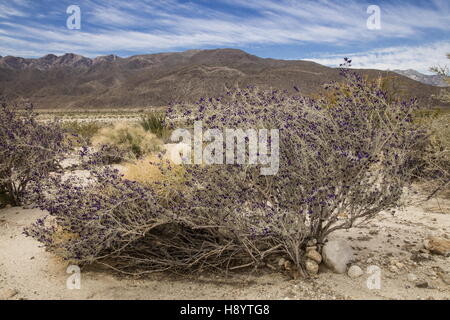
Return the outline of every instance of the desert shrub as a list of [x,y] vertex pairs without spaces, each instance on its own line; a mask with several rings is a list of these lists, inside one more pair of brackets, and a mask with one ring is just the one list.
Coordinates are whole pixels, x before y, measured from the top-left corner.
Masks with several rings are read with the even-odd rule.
[[368,83],[358,75],[346,72],[347,82],[330,84],[327,89],[334,92],[332,104],[326,99],[313,100],[299,96],[289,96],[283,91],[262,91],[252,88],[231,93],[224,99],[202,99],[196,105],[184,104],[176,105],[169,109],[168,119],[178,119],[189,116],[188,128],[195,120],[203,120],[203,126],[209,128],[263,128],[280,130],[280,166],[277,176],[261,176],[258,166],[194,166],[187,169],[192,176],[191,184],[202,187],[193,188],[185,198],[184,210],[215,221],[222,219],[233,225],[235,232],[251,239],[261,238],[272,239],[273,245],[280,245],[298,268],[302,263],[303,251],[308,240],[315,237],[321,244],[329,234],[338,229],[350,228],[359,221],[372,218],[379,212],[396,208],[400,203],[404,185],[408,185],[415,169],[412,161],[415,146],[421,143],[424,135],[412,122],[412,113],[415,109],[415,102],[403,103],[388,100],[387,96],[377,85]]
[[161,200],[166,198],[166,202],[176,196],[176,191],[181,191],[186,177],[186,173],[183,167],[172,163],[168,160],[164,160],[161,156],[153,155],[146,157],[143,159],[125,164],[124,174],[124,178],[131,181],[134,181],[151,188],[156,192]]
[[116,164],[129,161],[131,160],[128,151],[123,149],[118,146],[109,144],[104,144],[102,145],[96,145],[95,150],[91,150],[87,145],[83,145],[79,153],[81,162],[81,167],[89,169],[93,166],[100,166]]
[[128,154],[129,157],[139,158],[143,156],[160,150],[160,145],[163,143],[153,133],[145,131],[142,127],[132,124],[123,122],[112,125],[112,127],[103,128],[91,139],[94,146],[99,147],[107,145],[116,147],[121,151]]
[[49,173],[58,169],[60,160],[62,160],[69,147],[64,141],[65,135],[65,131],[61,127],[59,122],[42,123],[36,122],[36,115],[33,111],[32,105],[27,106],[24,112],[19,113],[3,103],[0,108],[0,193],[4,194],[14,205],[18,205],[22,204],[28,187],[31,183],[47,177]]
[[[259,267],[274,255],[288,255],[298,270],[302,270],[306,242],[313,238],[323,243],[326,237],[335,230],[352,227],[358,222],[372,218],[381,211],[393,209],[400,205],[403,188],[408,185],[414,169],[411,163],[414,147],[422,138],[422,133],[412,122],[413,103],[388,102],[384,92],[366,82],[357,75],[346,73],[347,81],[345,85],[350,94],[338,94],[331,108],[327,99],[314,100],[282,91],[263,91],[253,88],[229,92],[225,98],[203,99],[194,104],[175,104],[168,109],[166,120],[178,127],[180,118],[186,120],[183,126],[190,128],[195,120],[202,121],[205,128],[279,129],[280,145],[278,174],[271,176],[261,176],[261,165],[184,165],[183,188],[173,188],[173,197],[163,199],[151,183],[124,180],[115,170],[92,171],[93,182],[87,186],[81,186],[73,181],[56,182],[58,192],[54,196],[42,193],[39,204],[42,209],[46,209],[54,219],[39,221],[26,232],[55,252],[65,251],[65,257],[79,264],[97,262],[106,264],[117,270],[129,272],[149,272],[163,270],[182,272],[207,269],[228,270],[250,266]],[[55,243],[52,236],[59,231],[58,227],[76,236],[69,241]],[[332,83],[328,89],[339,91],[340,83]],[[159,165],[163,173],[165,165]]]
[[426,128],[427,134],[427,139],[421,148],[418,154],[419,160],[421,164],[418,176],[425,183],[430,194],[429,198],[438,194],[447,192],[450,188],[450,112],[443,112],[438,109],[433,112],[429,112],[425,114],[421,114],[416,118],[416,122]]
[[245,246],[238,244],[231,234],[220,238],[221,233],[207,225],[197,224],[195,216],[191,220],[177,215],[173,207],[159,204],[159,199],[152,188],[122,178],[117,170],[107,168],[100,170],[92,170],[89,184],[81,183],[75,177],[68,179],[52,178],[49,185],[41,189],[57,188],[58,192],[51,196],[41,193],[36,205],[50,212],[50,216],[38,220],[23,232],[27,235],[33,237],[45,245],[46,249],[62,257],[72,263],[83,265],[95,262],[103,264],[124,272],[142,273],[169,270],[176,272],[212,268],[220,268],[235,261],[240,262],[245,259]]
[[164,114],[160,113],[154,113],[144,116],[142,116],[140,121],[139,123],[145,131],[146,131],[150,132],[154,134],[159,138],[165,141],[170,137],[170,132],[167,128],[165,124],[165,118]]
[[79,145],[90,144],[92,139],[99,131],[103,126],[99,122],[93,121],[82,122],[78,121],[70,121],[72,122],[67,122],[62,125],[64,129],[66,129],[68,133],[72,134],[76,139],[72,139]]
[[[419,118],[419,122],[422,122],[428,130],[429,137],[428,142],[424,150],[425,151],[422,158],[423,164],[423,171],[421,176],[424,177],[427,183],[431,188],[431,193],[429,198],[439,193],[446,194],[450,193],[450,111],[437,110],[431,114],[423,115]],[[447,66],[432,67],[431,70],[439,75],[450,84],[450,72]],[[441,90],[440,94],[433,97],[445,103],[450,103],[450,92],[449,87]],[[446,55],[450,60],[450,53]]]

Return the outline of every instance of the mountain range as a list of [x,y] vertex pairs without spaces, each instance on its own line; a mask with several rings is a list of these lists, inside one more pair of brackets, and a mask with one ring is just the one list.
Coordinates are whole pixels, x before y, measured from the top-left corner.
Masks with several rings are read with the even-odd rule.
[[438,75],[426,75],[412,69],[407,69],[409,70],[393,70],[394,72],[407,77],[416,81],[426,84],[439,87],[449,87],[450,85],[447,81],[444,80],[442,76]]
[[[38,59],[28,59],[9,56],[0,58],[0,96],[6,101],[18,103],[31,100],[38,108],[57,109],[143,108],[169,105],[172,100],[193,101],[203,97],[217,96],[224,93],[227,89],[239,86],[255,85],[263,88],[290,89],[297,85],[304,94],[312,94],[318,91],[324,84],[334,80],[340,81],[339,70],[308,61],[267,59],[258,57],[236,49],[217,49],[213,50],[192,50],[180,52],[140,55],[124,58],[113,55],[97,57],[93,59],[70,53],[60,56],[50,54]],[[364,75],[372,79],[385,77],[389,89],[405,98],[417,97],[425,105],[434,105],[438,103],[429,97],[438,93],[442,88],[419,82],[396,72],[373,70],[358,70]]]

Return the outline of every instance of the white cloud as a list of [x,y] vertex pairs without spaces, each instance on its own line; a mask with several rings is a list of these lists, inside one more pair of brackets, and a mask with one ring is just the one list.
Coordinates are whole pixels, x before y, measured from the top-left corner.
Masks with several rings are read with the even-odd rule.
[[[339,47],[350,47],[356,43],[359,47],[373,47],[377,43],[388,41],[414,40],[431,41],[426,35],[431,31],[438,33],[450,31],[450,6],[448,0],[432,0],[427,7],[420,7],[407,2],[382,2],[382,29],[378,31],[367,30],[366,24],[368,3],[354,0],[341,1],[321,0],[214,0],[217,2],[240,9],[220,11],[204,5],[204,2],[180,2],[176,0],[155,0],[127,1],[111,0],[107,2],[92,0],[78,0],[82,10],[82,31],[65,30],[65,24],[60,26],[52,25],[42,19],[32,20],[23,25],[8,19],[0,23],[0,55],[42,56],[50,52],[55,53],[73,52],[89,56],[116,52],[133,53],[145,53],[189,48],[262,45],[273,45],[324,44]],[[348,54],[358,67],[395,68],[416,68],[422,71],[445,58],[448,42],[438,42],[430,48],[426,46],[393,48]],[[24,15],[25,5],[29,5],[29,0],[8,0],[8,6],[0,0],[0,14],[10,17]],[[318,62],[330,65],[339,65],[343,56],[329,55],[310,58]],[[244,9],[252,11],[250,15],[243,14]]]
[[0,3],[0,18],[4,18],[2,19],[13,17],[23,17],[28,16],[26,13],[21,10],[18,9],[13,6],[6,4],[4,4]]
[[344,56],[352,59],[352,68],[390,70],[401,69],[414,69],[421,72],[430,74],[429,68],[438,65],[445,65],[450,63],[445,54],[450,53],[450,42],[437,42],[419,46],[406,46],[386,48],[364,52],[358,52],[335,55],[326,55],[316,58],[312,58],[304,59],[319,63],[324,65],[336,67],[343,62]]

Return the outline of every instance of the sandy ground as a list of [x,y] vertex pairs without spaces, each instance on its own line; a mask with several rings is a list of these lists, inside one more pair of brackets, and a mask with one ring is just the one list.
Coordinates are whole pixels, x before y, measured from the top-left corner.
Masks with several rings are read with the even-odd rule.
[[[68,290],[66,284],[67,279],[70,275],[66,273],[67,265],[40,247],[38,242],[23,235],[22,230],[38,218],[44,216],[45,212],[20,208],[0,209],[0,292],[7,293],[10,299],[207,299],[419,299],[450,299],[450,257],[439,256],[428,253],[423,249],[423,240],[427,235],[450,236],[450,201],[433,200],[424,204],[409,207],[395,214],[383,213],[366,225],[357,227],[351,230],[338,232],[331,238],[347,240],[354,249],[357,257],[354,262],[364,270],[369,266],[376,265],[381,269],[381,289],[370,290],[367,285],[368,273],[354,280],[345,274],[335,274],[321,267],[321,271],[317,278],[293,280],[281,272],[262,271],[258,274],[246,273],[234,274],[228,278],[206,275],[189,278],[178,278],[165,274],[152,275],[145,279],[125,278],[109,271],[95,270],[81,270],[81,289]],[[411,272],[419,279],[427,282],[427,288],[419,288],[407,278]]]

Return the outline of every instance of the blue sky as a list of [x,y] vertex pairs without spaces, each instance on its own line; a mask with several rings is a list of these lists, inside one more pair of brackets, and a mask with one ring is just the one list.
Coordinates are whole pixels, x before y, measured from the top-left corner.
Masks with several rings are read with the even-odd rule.
[[[445,54],[450,52],[450,0],[372,0],[367,1],[349,0],[140,0],[41,0],[0,0],[0,56],[40,57],[48,53],[61,54],[71,52],[91,57],[108,54],[127,56],[138,54],[228,47],[241,49],[258,56],[285,59],[306,59],[332,66],[338,65],[345,56],[353,58],[354,67],[385,69],[415,69],[425,73],[431,65],[448,63]],[[81,30],[69,30],[65,23],[69,16],[66,12],[69,5],[78,5],[81,10]],[[367,25],[369,5],[378,5],[381,10],[381,30],[368,30]]]

